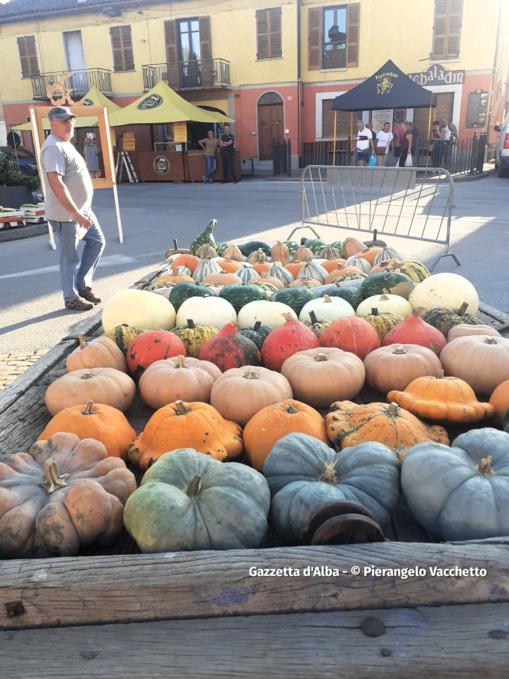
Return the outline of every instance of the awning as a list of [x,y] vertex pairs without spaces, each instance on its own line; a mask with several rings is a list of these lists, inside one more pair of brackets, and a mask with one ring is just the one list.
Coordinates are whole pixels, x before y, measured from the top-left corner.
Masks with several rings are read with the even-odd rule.
[[363,111],[385,109],[410,108],[427,108],[434,105],[434,96],[432,92],[419,85],[412,80],[396,66],[392,60],[388,61],[370,77],[354,88],[342,95],[336,97],[332,106],[332,110],[339,111]]
[[164,124],[178,122],[226,123],[233,122],[231,118],[219,113],[204,110],[187,101],[168,86],[164,81],[160,81],[152,89],[132,103],[111,115],[110,121],[111,127],[139,124]]

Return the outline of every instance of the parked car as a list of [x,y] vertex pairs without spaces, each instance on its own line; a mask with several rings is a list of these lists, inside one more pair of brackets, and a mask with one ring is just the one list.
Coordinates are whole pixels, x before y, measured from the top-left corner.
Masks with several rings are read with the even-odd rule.
[[501,126],[496,125],[494,129],[500,133],[496,150],[495,163],[499,177],[509,177],[509,114]]
[[23,148],[19,148],[15,151],[12,147],[8,146],[0,146],[0,152],[17,165],[21,173],[31,176],[37,176],[37,164],[33,153]]

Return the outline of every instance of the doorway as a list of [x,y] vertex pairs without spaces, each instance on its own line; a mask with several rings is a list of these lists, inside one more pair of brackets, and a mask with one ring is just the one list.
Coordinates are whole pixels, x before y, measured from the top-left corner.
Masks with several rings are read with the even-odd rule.
[[270,92],[263,95],[258,101],[258,124],[259,160],[270,160],[272,157],[272,145],[273,141],[280,142],[284,141],[284,117],[283,100],[281,96],[274,92]]
[[82,41],[81,31],[77,31],[63,32],[67,68],[72,74],[69,79],[71,88],[74,90],[73,94],[73,98],[78,98],[87,92],[89,88],[85,62],[85,58]]
[[178,53],[180,65],[181,86],[186,87],[199,87],[201,84],[200,69],[201,61],[201,49],[199,19],[184,19],[177,22],[178,28]]

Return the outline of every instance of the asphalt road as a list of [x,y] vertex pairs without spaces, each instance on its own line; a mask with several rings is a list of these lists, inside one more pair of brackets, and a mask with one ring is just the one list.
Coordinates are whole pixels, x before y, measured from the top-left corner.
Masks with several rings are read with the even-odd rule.
[[[123,244],[118,243],[111,191],[96,191],[94,207],[107,238],[107,248],[96,274],[94,290],[104,299],[151,271],[159,262],[175,237],[183,247],[189,245],[195,234],[213,217],[217,218],[216,240],[223,241],[257,236],[272,242],[279,238],[286,238],[299,222],[299,181],[254,180],[235,185],[157,184],[123,185],[118,187],[125,239]],[[0,243],[0,353],[11,351],[29,351],[50,346],[72,331],[72,326],[87,315],[64,310],[59,284],[58,255],[49,248],[46,235],[23,240]],[[458,182],[455,186],[451,248],[462,261],[458,268],[450,258],[441,261],[434,271],[453,271],[466,276],[476,285],[483,300],[509,313],[507,251],[509,224],[509,181],[490,176],[476,181]],[[386,239],[408,256],[429,261],[441,251],[439,247],[414,241]],[[326,240],[334,240],[346,233],[325,227],[319,234]]]

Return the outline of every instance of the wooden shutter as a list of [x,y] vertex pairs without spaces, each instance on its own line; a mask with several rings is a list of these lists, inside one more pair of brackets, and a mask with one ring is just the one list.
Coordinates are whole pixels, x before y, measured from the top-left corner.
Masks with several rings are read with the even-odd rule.
[[282,56],[282,12],[281,7],[265,9],[256,11],[257,45],[257,59],[276,58]]
[[359,46],[360,24],[360,3],[347,5],[347,27],[346,64],[347,68],[357,67],[359,60]]
[[180,83],[178,63],[177,36],[176,22],[173,20],[164,22],[165,43],[166,51],[167,81],[171,88],[180,88]]
[[447,58],[459,56],[463,5],[463,0],[435,0],[435,7],[433,33],[432,58]]
[[321,68],[322,30],[322,8],[310,8],[308,12],[308,66],[309,70],[317,70]]
[[[362,112],[358,112],[336,111],[336,140],[345,139],[356,133],[356,128],[355,121],[362,117]],[[333,139],[334,135],[334,112],[332,109],[334,99],[322,100],[322,139]]]
[[114,70],[117,71],[123,71],[134,70],[134,62],[132,42],[131,31],[131,27],[128,25],[110,28],[110,33],[112,46]]
[[268,9],[269,22],[269,45],[270,43],[269,53],[271,58],[282,57],[282,12],[281,7]]
[[200,43],[201,59],[201,67],[200,71],[202,87],[209,87],[213,86],[213,67],[211,43],[211,31],[210,18],[209,16],[199,18]]
[[460,52],[460,43],[462,19],[463,0],[449,0],[449,8],[447,32],[447,57],[458,57]]
[[21,65],[22,75],[23,78],[37,76],[40,74],[36,49],[35,36],[23,36],[17,38],[18,47]]

